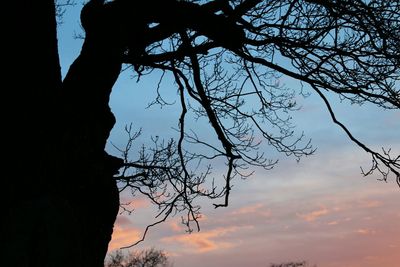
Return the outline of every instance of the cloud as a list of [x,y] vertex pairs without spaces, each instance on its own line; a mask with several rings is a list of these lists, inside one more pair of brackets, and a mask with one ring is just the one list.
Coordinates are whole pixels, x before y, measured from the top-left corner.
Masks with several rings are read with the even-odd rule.
[[222,237],[226,237],[228,234],[236,231],[244,227],[227,227],[223,228],[218,228],[208,231],[189,234],[185,234],[167,237],[162,239],[163,242],[170,244],[174,243],[178,243],[182,245],[186,251],[193,253],[203,253],[218,250],[223,250],[231,248],[235,246],[235,242],[224,241]]
[[372,235],[376,233],[376,231],[371,229],[358,229],[355,231],[357,234],[364,235]]
[[322,207],[318,210],[316,210],[309,213],[303,214],[299,214],[298,212],[297,216],[308,222],[312,222],[319,218],[320,217],[328,214],[329,212],[328,208]]
[[[145,243],[163,247],[173,255],[176,267],[187,266],[207,266],[211,267],[224,266],[238,267],[243,266],[265,266],[269,262],[279,262],[291,259],[306,259],[323,267],[339,267],[343,266],[362,267],[364,257],[372,256],[377,259],[376,264],[367,266],[397,266],[392,263],[400,260],[395,252],[400,246],[398,239],[399,229],[396,225],[400,216],[397,208],[399,199],[398,188],[392,188],[390,183],[379,183],[372,177],[363,180],[357,171],[364,159],[345,147],[335,147],[330,151],[320,151],[318,156],[303,161],[295,167],[285,160],[284,169],[277,173],[278,167],[265,175],[256,175],[245,182],[238,181],[237,191],[232,196],[231,206],[226,209],[208,209],[205,204],[203,211],[209,217],[201,223],[202,232],[184,235],[185,228],[179,220],[154,228]],[[146,212],[146,216],[135,217],[135,224],[139,225],[138,221],[149,218]],[[124,245],[134,242],[135,238],[132,235]],[[251,231],[243,227],[251,225]],[[124,225],[127,221],[122,220],[120,224]]]
[[[180,233],[187,232],[188,228],[186,224],[182,222],[182,219],[174,219],[167,223],[166,223],[169,229],[173,231],[174,232]],[[207,220],[207,216],[201,213],[197,219],[200,225],[203,225]]]
[[182,232],[184,230],[184,226],[179,221],[175,220],[174,220],[169,223],[169,225],[170,229],[174,232]]
[[148,208],[151,204],[149,200],[143,196],[137,197],[133,197],[130,193],[126,192],[125,192],[121,195],[120,200],[121,198],[120,202],[126,210],[128,210],[132,211],[136,209]]
[[256,203],[256,204],[245,206],[233,211],[231,214],[234,215],[249,215],[251,214],[252,216],[256,215],[264,217],[270,217],[271,215],[271,211],[265,209],[265,205],[261,203]]
[[132,225],[132,223],[127,216],[125,216],[121,215],[123,216],[118,216],[116,220],[115,225],[119,225],[121,227],[127,227]]
[[363,200],[359,201],[359,206],[362,208],[374,208],[381,207],[383,205],[382,201],[374,200],[370,200],[366,199],[368,200]]
[[114,231],[112,236],[112,240],[109,245],[108,251],[112,251],[128,245],[132,244],[141,238],[142,233],[138,229],[132,228],[128,228],[117,225],[114,227]]

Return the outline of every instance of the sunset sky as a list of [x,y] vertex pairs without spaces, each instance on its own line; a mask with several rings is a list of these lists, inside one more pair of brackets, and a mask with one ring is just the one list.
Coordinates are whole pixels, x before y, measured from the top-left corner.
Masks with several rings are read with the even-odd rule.
[[[256,170],[256,174],[245,180],[235,180],[229,207],[214,209],[211,201],[200,200],[203,216],[200,222],[201,231],[187,234],[178,216],[150,230],[145,241],[133,249],[153,248],[165,250],[176,267],[241,267],[245,266],[266,267],[271,263],[304,260],[322,267],[398,267],[400,260],[400,189],[392,178],[388,183],[377,181],[378,176],[362,177],[359,166],[369,168],[370,157],[350,141],[341,130],[332,123],[322,103],[314,94],[305,99],[300,96],[297,100],[303,108],[293,115],[299,134],[303,131],[317,149],[316,154],[302,159],[298,164],[295,159],[279,156],[280,163],[271,171]],[[110,144],[123,145],[126,140],[123,131],[125,125],[131,123],[138,129],[142,127],[142,138],[167,133],[178,124],[178,105],[160,109],[156,107],[146,109],[147,104],[154,99],[158,74],[144,78],[138,83],[124,72],[113,89],[110,105],[118,121],[110,137],[109,153],[115,153]],[[383,111],[369,105],[361,107],[336,103],[335,108],[338,116],[360,140],[375,149],[392,148],[394,154],[400,154],[400,111]],[[130,216],[125,214],[118,217],[109,251],[128,245],[140,239],[146,226],[154,222],[155,210],[147,200],[139,196],[131,202],[136,211]],[[79,52],[82,40],[72,38],[81,32],[79,24],[79,5],[68,9],[59,28],[59,47],[63,76]],[[171,100],[176,97],[176,87],[164,83],[161,91]],[[300,86],[293,81],[282,77],[282,82],[290,86]],[[128,195],[122,195],[122,202],[132,201]]]

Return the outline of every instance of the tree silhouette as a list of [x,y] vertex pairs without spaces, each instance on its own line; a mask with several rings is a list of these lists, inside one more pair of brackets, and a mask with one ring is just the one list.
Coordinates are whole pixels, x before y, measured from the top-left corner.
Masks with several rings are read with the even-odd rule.
[[[290,262],[275,264],[277,263],[271,264],[270,263],[270,267],[306,267],[310,266],[311,267],[306,261],[292,261],[294,262]],[[313,267],[318,267],[315,265],[313,265]]]
[[[91,0],[82,8],[81,21],[85,34],[82,50],[62,82],[58,57],[54,1],[20,0],[10,9],[14,16],[10,22],[10,47],[6,48],[10,56],[5,77],[12,88],[8,99],[12,104],[5,114],[6,165],[3,208],[7,219],[1,223],[8,248],[2,252],[10,254],[25,251],[25,255],[7,258],[16,260],[6,266],[102,266],[119,206],[119,191],[130,188],[147,196],[160,208],[158,224],[177,212],[185,212],[184,222],[190,228],[193,222],[198,227],[199,208],[194,201],[198,196],[221,200],[214,207],[228,206],[232,178],[251,175],[251,165],[269,169],[277,163],[258,150],[262,140],[277,151],[297,159],[314,151],[303,135],[295,133],[288,112],[298,109],[293,97],[298,93],[275,82],[278,75],[285,75],[307,84],[324,102],[334,123],[344,130],[350,140],[372,156],[372,166],[363,173],[380,172],[384,181],[393,175],[400,186],[400,158],[388,149],[376,151],[360,141],[335,115],[327,94],[334,94],[351,104],[371,103],[383,109],[398,109],[400,105],[399,77],[400,51],[400,3],[396,1],[333,1],[237,0],[189,1],[167,0],[136,1],[122,0]],[[127,147],[122,149],[123,159],[109,155],[103,150],[115,119],[108,106],[109,96],[123,64],[129,64],[139,76],[157,69],[174,78],[181,110],[177,128],[178,136],[175,140],[154,139],[154,146],[140,151],[137,159],[128,159],[128,151],[137,135],[131,129]],[[206,119],[214,133],[215,141],[204,140],[199,133],[187,127],[187,120]],[[211,172],[214,161],[226,163],[226,173],[213,181]],[[159,96],[154,103],[165,105],[165,101]],[[20,66],[28,70],[21,79]],[[21,166],[28,172],[21,173]]]
[[173,265],[169,262],[168,257],[165,252],[161,250],[157,250],[152,248],[146,250],[140,251],[135,251],[125,254],[121,251],[116,251],[110,254],[108,260],[105,265],[105,267],[172,267]]

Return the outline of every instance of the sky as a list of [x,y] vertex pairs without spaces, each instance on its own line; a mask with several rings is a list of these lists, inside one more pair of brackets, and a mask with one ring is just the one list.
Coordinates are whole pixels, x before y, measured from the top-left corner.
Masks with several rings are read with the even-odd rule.
[[[305,99],[297,99],[304,108],[293,114],[298,130],[303,131],[317,149],[315,155],[304,158],[299,162],[294,159],[281,156],[279,164],[271,171],[256,170],[255,174],[246,180],[235,180],[229,206],[225,208],[214,209],[211,201],[200,200],[203,215],[200,221],[201,231],[188,234],[177,216],[150,230],[145,240],[134,248],[138,250],[152,247],[164,250],[176,267],[234,267],[245,266],[264,267],[274,263],[305,260],[320,267],[398,267],[400,246],[400,190],[392,179],[387,182],[376,181],[377,175],[365,178],[360,174],[360,166],[367,168],[370,161],[369,156],[348,140],[344,133],[332,123],[322,103],[314,94]],[[145,108],[154,99],[158,75],[149,76],[137,83],[128,72],[124,72],[114,87],[109,105],[118,120],[111,134],[107,148],[110,153],[115,153],[111,144],[123,145],[126,140],[123,130],[125,125],[131,123],[138,129],[142,126],[142,137],[169,133],[172,127],[177,125],[178,107],[173,106],[160,109],[156,106]],[[334,107],[338,116],[360,140],[376,149],[391,147],[394,152],[400,153],[400,111],[383,111],[369,105],[361,107],[336,103]],[[136,211],[131,215],[122,214],[117,219],[112,240],[109,247],[110,252],[135,242],[141,237],[146,226],[155,221],[155,209],[145,198],[137,197],[131,202]],[[73,8],[68,9],[59,28],[59,50],[63,76],[78,54],[82,40],[72,38],[81,32],[79,24],[79,10],[82,5],[78,4]],[[176,97],[176,87],[164,83],[161,90],[167,99]],[[290,86],[300,86],[291,80],[283,78],[282,82]],[[121,202],[131,201],[128,195],[121,195]]]

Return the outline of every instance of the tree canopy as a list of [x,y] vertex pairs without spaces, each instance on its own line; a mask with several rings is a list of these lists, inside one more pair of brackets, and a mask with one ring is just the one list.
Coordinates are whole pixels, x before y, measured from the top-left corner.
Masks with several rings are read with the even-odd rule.
[[[122,62],[132,66],[139,78],[157,69],[173,77],[181,110],[178,122],[176,139],[165,140],[161,137],[153,138],[154,146],[140,151],[137,158],[131,159],[128,152],[139,133],[127,128],[129,139],[126,148],[120,149],[125,159],[124,169],[118,178],[121,191],[129,188],[147,195],[159,208],[159,222],[164,221],[169,215],[185,211],[184,223],[189,227],[194,222],[198,228],[199,207],[194,201],[198,196],[221,200],[214,207],[227,206],[233,178],[252,175],[252,166],[270,169],[278,162],[259,149],[261,144],[265,144],[279,152],[297,159],[315,152],[310,142],[303,134],[295,132],[290,112],[298,110],[295,99],[298,94],[307,94],[303,89],[289,88],[275,81],[283,75],[297,80],[320,97],[329,112],[332,122],[342,129],[353,142],[372,157],[372,165],[363,171],[364,176],[378,171],[384,181],[393,176],[400,186],[400,158],[387,147],[378,152],[362,142],[337,118],[329,96],[335,95],[348,104],[373,104],[383,109],[400,109],[399,69],[400,59],[400,1],[299,0],[295,1],[275,0],[233,0],[195,1],[153,0],[138,4],[133,1],[116,0],[108,2],[92,0],[84,8],[82,14],[83,18],[95,10],[95,5],[101,5],[104,19],[112,30],[113,38],[118,38],[123,44]],[[186,127],[189,119],[206,120],[214,133],[216,143],[203,139],[196,129]],[[211,172],[214,162],[223,162],[226,166],[225,174],[218,177]],[[168,105],[160,93],[153,104]],[[85,29],[99,26],[86,24],[84,18],[82,22]]]

